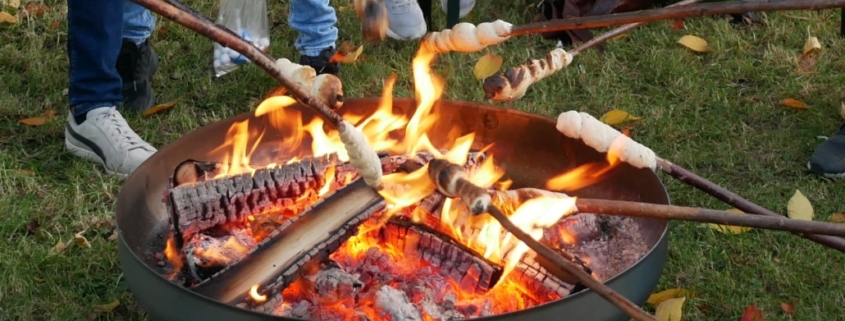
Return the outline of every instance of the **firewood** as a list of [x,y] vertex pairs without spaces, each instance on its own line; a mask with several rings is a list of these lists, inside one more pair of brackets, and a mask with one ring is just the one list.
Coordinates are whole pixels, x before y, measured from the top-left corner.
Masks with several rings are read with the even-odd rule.
[[330,74],[323,74],[317,75],[317,71],[312,67],[291,62],[288,58],[279,58],[275,63],[282,73],[301,86],[303,90],[316,97],[332,109],[336,109],[342,106],[344,97],[341,80],[337,76]]
[[434,52],[441,53],[446,53],[451,51],[468,52],[476,52],[481,50],[488,46],[498,44],[508,39],[512,25],[502,20],[482,23],[477,26],[467,22],[462,22],[457,24],[450,29],[446,29],[442,31],[429,33],[422,40],[422,44],[428,49]]
[[[350,237],[356,234],[358,226],[377,211],[384,208],[385,202],[373,189],[369,187],[359,178],[352,183],[320,200],[306,211],[290,220],[255,247],[249,255],[239,262],[221,271],[211,278],[193,287],[193,291],[215,300],[244,307],[249,306],[256,310],[266,312],[276,306],[281,298],[281,290],[296,278],[302,268],[311,261],[325,259]],[[258,293],[272,297],[262,302],[256,302],[250,298],[248,293],[254,285],[258,285]]]
[[490,99],[496,101],[509,101],[522,98],[530,86],[551,75],[569,65],[573,61],[573,56],[562,49],[558,48],[548,53],[544,59],[530,59],[521,65],[509,68],[503,73],[498,73],[485,79],[483,87],[485,94],[485,99]]

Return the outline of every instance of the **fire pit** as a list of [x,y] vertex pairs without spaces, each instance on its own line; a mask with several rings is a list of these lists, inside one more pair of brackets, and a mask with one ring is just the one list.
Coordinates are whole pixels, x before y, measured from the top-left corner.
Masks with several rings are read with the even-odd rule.
[[[227,221],[254,221],[267,218],[259,214],[271,210],[241,209],[243,215],[217,218],[207,215],[191,220],[186,214],[175,218],[181,238],[174,238],[174,203],[166,207],[161,198],[166,192],[175,193],[170,180],[176,167],[190,158],[213,164],[235,164],[241,167],[253,166],[256,178],[269,171],[307,164],[313,178],[299,178],[297,192],[287,196],[298,200],[310,190],[311,206],[332,208],[332,198],[355,186],[351,179],[353,174],[332,152],[311,159],[314,149],[306,136],[295,149],[290,147],[290,134],[278,130],[278,120],[249,113],[226,119],[192,132],[160,150],[130,177],[120,194],[117,211],[121,263],[128,282],[139,303],[155,320],[267,320],[288,319],[343,320],[343,313],[360,313],[356,320],[399,319],[406,309],[432,320],[473,318],[509,320],[549,319],[564,315],[580,320],[626,320],[628,316],[601,297],[559,274],[529,255],[509,266],[479,253],[470,241],[456,242],[438,222],[456,206],[438,197],[428,197],[389,219],[377,219],[365,212],[360,227],[343,232],[325,251],[331,260],[305,260],[297,256],[302,266],[284,282],[248,283],[253,293],[227,293],[226,289],[245,286],[241,277],[226,278],[244,265],[259,265],[262,257],[279,257],[272,248],[259,251],[241,250],[249,255],[198,256],[189,261],[193,269],[174,265],[164,253],[177,248],[187,254],[239,237],[232,229],[220,235],[199,232]],[[481,152],[467,161],[467,167],[482,167],[495,164],[510,188],[531,187],[545,188],[550,178],[607,162],[606,156],[558,132],[552,119],[511,110],[463,102],[437,100],[430,109],[439,118],[426,133],[433,147],[452,149],[456,138],[474,132],[469,149]],[[617,218],[582,214],[565,218],[545,235],[542,240],[563,250],[601,280],[636,304],[643,304],[655,286],[665,263],[667,240],[667,221],[643,218]],[[584,177],[574,181],[567,193],[574,196],[668,204],[667,193],[653,172],[623,164],[605,167],[599,178],[586,183]],[[368,118],[380,111],[380,99],[349,99],[338,113]],[[316,219],[270,224],[283,235],[253,235],[256,240],[270,240],[293,234],[311,236],[306,228]],[[220,147],[240,134],[247,139],[251,151],[248,165],[233,157],[232,149]],[[412,118],[418,102],[411,99],[394,99],[391,113]],[[386,175],[410,159],[393,155],[382,157]],[[287,112],[300,113],[302,124],[310,124],[315,117],[305,106],[293,105]],[[622,242],[642,243],[641,250],[618,245]],[[209,258],[223,258],[232,262],[210,262]],[[210,173],[224,178],[239,176]],[[349,304],[354,296],[360,305]],[[376,208],[381,204],[368,204],[364,207]],[[241,246],[257,247],[248,241]],[[289,162],[277,167],[274,162]]]

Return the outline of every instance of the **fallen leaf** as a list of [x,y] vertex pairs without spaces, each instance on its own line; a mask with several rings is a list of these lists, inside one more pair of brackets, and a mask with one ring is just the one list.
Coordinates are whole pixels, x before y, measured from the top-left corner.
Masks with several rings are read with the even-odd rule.
[[[737,226],[716,224],[712,223],[708,223],[709,227],[723,233],[728,234],[741,234],[746,232],[750,230],[750,227]],[[733,208],[726,211],[727,212],[739,214],[745,213],[735,208]]]
[[176,99],[171,101],[157,105],[149,109],[143,113],[143,117],[148,117],[152,115],[166,110],[176,105],[178,101],[178,99]]
[[32,176],[36,173],[32,170],[30,169],[21,169],[17,171],[21,174],[26,175]]
[[683,297],[665,300],[656,307],[655,316],[658,320],[665,321],[682,321],[682,309],[684,302],[686,298]]
[[804,53],[802,53],[804,57],[809,57],[817,52],[821,49],[821,45],[817,37],[812,37],[811,35],[806,41],[804,45],[803,52]]
[[43,283],[44,281],[45,280],[39,277],[35,277],[32,279],[38,283]]
[[787,303],[783,302],[782,304],[781,302],[781,307],[784,312],[785,313],[789,315],[794,315],[794,313],[795,303]]
[[363,51],[363,45],[356,47],[350,42],[346,41],[340,45],[338,50],[335,53],[330,59],[330,62],[336,62],[346,64],[352,63],[356,62],[359,58]]
[[622,40],[628,37],[629,35],[628,33],[624,33],[609,39],[609,42]]
[[601,116],[600,121],[612,126],[624,123],[628,121],[637,120],[641,119],[641,117],[634,116],[625,111],[617,109],[612,110],[607,112]]
[[81,233],[74,234],[74,239],[78,245],[79,245],[85,248],[89,248],[89,250],[92,246],[88,241],[82,234],[84,232],[79,232]]
[[678,43],[696,52],[703,53],[708,51],[709,49],[708,43],[703,39],[696,36],[690,35],[686,35],[679,39]]
[[749,306],[748,305],[745,309],[743,314],[740,319],[740,321],[764,321],[763,315],[761,311],[758,309],[756,304],[753,305]]
[[20,122],[26,125],[33,126],[39,126],[45,124],[47,120],[47,118],[43,116],[36,116],[38,117],[33,117],[22,119],[21,118]]
[[120,302],[116,298],[115,300],[109,303],[101,305],[96,305],[92,307],[92,310],[97,313],[107,313],[112,311],[119,306]]
[[842,102],[841,104],[840,115],[844,120],[845,118],[845,102]]
[[814,213],[812,205],[808,199],[798,190],[796,190],[795,193],[788,202],[787,207],[788,216],[793,219],[806,220],[813,220]]
[[6,0],[4,1],[6,5],[12,7],[16,8],[20,7],[20,0]]
[[109,236],[108,240],[111,241],[116,241],[118,239],[119,235],[116,229],[111,236]]
[[57,114],[58,113],[54,110],[50,109],[46,110],[42,113],[42,114],[47,117],[55,117]]
[[30,234],[35,234],[40,227],[40,222],[36,219],[31,219],[30,221],[26,223],[27,232]]
[[67,247],[67,244],[61,240],[59,240],[57,244],[51,249],[51,254],[60,254],[64,252]]
[[798,109],[806,110],[808,107],[806,104],[796,99],[790,98],[784,98],[780,103],[780,105],[787,107]]
[[67,96],[69,91],[69,90],[70,89],[66,88],[62,90],[62,94],[63,96]]
[[43,15],[50,10],[50,7],[43,4],[30,3],[25,6],[23,10],[17,13],[19,19],[24,19],[28,17],[38,17]]
[[807,75],[817,73],[813,69],[817,62],[815,58],[809,57],[805,57],[802,55],[799,59],[797,65],[798,65],[796,73],[800,75]]
[[833,213],[830,218],[830,222],[835,223],[845,223],[845,214],[841,213]]
[[1,12],[0,13],[0,23],[4,23],[15,24],[17,23],[17,18],[8,13],[4,11],[3,11]]
[[671,29],[675,30],[679,30],[684,29],[685,25],[685,21],[682,19],[675,19],[669,23]]
[[55,30],[59,28],[60,24],[60,22],[58,21],[53,21],[49,26],[49,28]]
[[474,74],[477,79],[484,79],[493,75],[498,72],[501,67],[503,63],[503,57],[499,55],[489,52],[488,52],[480,58],[476,63],[474,67]]
[[163,35],[167,33],[169,29],[169,26],[165,25],[158,28],[157,32],[159,35]]
[[692,292],[688,290],[680,288],[673,288],[654,293],[648,297],[647,302],[648,303],[655,306],[669,299],[683,297],[687,297],[692,296]]

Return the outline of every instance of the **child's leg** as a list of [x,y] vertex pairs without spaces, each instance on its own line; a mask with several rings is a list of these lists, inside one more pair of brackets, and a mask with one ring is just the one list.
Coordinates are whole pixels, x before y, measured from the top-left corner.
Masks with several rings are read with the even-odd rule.
[[290,25],[300,33],[295,43],[295,47],[301,54],[300,64],[313,66],[320,73],[327,72],[336,74],[336,64],[329,65],[328,60],[334,54],[338,35],[338,31],[336,27],[337,19],[335,9],[329,5],[329,0],[292,0],[289,18]]

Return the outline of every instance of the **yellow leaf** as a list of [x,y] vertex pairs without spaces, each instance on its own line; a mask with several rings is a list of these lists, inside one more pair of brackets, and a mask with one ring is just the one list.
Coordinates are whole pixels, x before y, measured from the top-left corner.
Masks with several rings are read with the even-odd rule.
[[4,1],[6,5],[12,7],[16,8],[20,7],[20,0],[6,0]]
[[36,116],[38,117],[34,117],[22,119],[21,118],[20,122],[26,125],[33,126],[39,126],[45,124],[47,120],[47,118],[43,116]]
[[67,247],[67,245],[61,240],[59,240],[57,244],[51,249],[50,254],[60,254],[64,252]]
[[0,23],[5,23],[16,24],[17,22],[17,18],[8,13],[4,11],[2,12],[0,12]]
[[99,313],[107,313],[112,311],[119,306],[120,302],[116,299],[110,303],[101,305],[96,305],[92,307],[92,311]]
[[157,105],[149,109],[143,113],[143,117],[148,117],[152,115],[166,110],[176,105],[178,101],[178,99],[177,99],[161,104]]
[[678,288],[671,288],[673,289],[668,289],[660,292],[651,294],[648,299],[647,302],[652,305],[657,305],[669,299],[683,297],[691,296],[693,294],[689,290]]
[[803,52],[803,56],[808,57],[815,53],[819,50],[821,49],[821,45],[817,37],[808,37],[804,45]]
[[361,45],[354,51],[352,51],[347,54],[343,56],[344,57],[338,61],[341,63],[343,63],[347,64],[356,62],[363,51],[363,45]]
[[684,302],[686,298],[683,297],[665,300],[656,307],[655,316],[658,320],[665,321],[682,321],[682,309]]
[[627,121],[634,120],[638,120],[642,118],[640,117],[634,116],[625,111],[617,109],[615,109],[608,112],[601,116],[600,121],[612,126],[615,125],[621,124]]
[[609,42],[615,41],[619,41],[624,39],[630,36],[629,35],[628,33],[624,33],[610,39]]
[[793,219],[806,220],[813,220],[814,213],[812,205],[808,199],[797,189],[795,193],[788,202],[787,207],[788,216]]
[[[709,223],[708,226],[720,232],[727,234],[741,234],[747,232],[752,228],[740,226],[724,225]],[[735,208],[733,208],[726,211],[729,212],[739,214],[745,213]]]
[[90,243],[88,241],[82,234],[84,232],[81,232],[74,235],[74,239],[78,245],[82,246],[83,247],[88,248],[90,249],[92,247]]
[[798,100],[791,98],[786,98],[782,100],[780,104],[783,106],[798,109],[806,110],[809,107],[804,103]]
[[678,43],[696,52],[704,53],[708,51],[709,49],[708,43],[704,39],[691,35],[686,35],[679,39]]
[[845,214],[841,213],[835,213],[831,215],[830,222],[835,223],[845,223]]
[[478,60],[474,67],[474,74],[477,79],[484,79],[493,75],[498,72],[501,67],[503,63],[503,58],[499,55],[488,52]]

